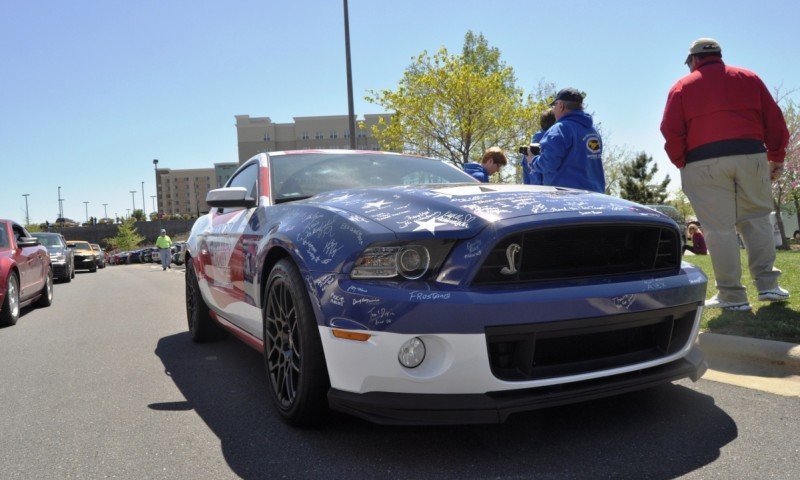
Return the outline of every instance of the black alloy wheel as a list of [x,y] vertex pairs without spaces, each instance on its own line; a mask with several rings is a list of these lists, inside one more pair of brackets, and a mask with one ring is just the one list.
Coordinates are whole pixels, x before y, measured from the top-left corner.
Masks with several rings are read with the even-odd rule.
[[198,343],[208,341],[220,339],[226,336],[225,330],[221,327],[211,318],[210,311],[204,300],[203,300],[193,262],[190,260],[187,264],[186,272],[185,289],[186,310],[188,326],[193,341]]
[[270,386],[270,395],[282,418],[290,424],[301,426],[317,424],[324,420],[327,412],[327,392],[329,388],[329,381],[317,325],[306,290],[296,266],[287,259],[283,259],[273,267],[266,285],[262,311],[264,334],[264,352],[267,374]]

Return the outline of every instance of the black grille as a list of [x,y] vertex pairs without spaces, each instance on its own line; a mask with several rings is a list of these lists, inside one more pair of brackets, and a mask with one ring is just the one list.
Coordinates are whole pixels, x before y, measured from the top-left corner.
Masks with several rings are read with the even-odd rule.
[[[678,230],[659,226],[618,224],[614,225],[588,225],[532,230],[507,237],[498,242],[481,267],[473,281],[473,285],[512,283],[553,280],[584,279],[620,274],[644,273],[663,274],[677,272],[680,265],[681,251]],[[514,268],[510,268],[510,262],[513,258]]]
[[676,353],[688,343],[692,331],[697,305],[693,304],[665,309],[603,317],[511,326],[487,327],[486,334],[491,370],[498,379],[513,381],[532,380],[594,372],[657,359]]

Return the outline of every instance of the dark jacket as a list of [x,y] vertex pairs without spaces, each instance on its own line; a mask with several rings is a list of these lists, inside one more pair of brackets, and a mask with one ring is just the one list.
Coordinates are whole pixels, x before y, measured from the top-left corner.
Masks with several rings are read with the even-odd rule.
[[[538,155],[534,156],[529,164],[526,160],[525,155],[521,155],[522,159],[521,160],[523,180],[523,184],[542,185],[543,181],[542,173],[535,171],[534,165],[538,158]],[[544,131],[537,131],[532,137],[531,144],[540,143],[541,139],[545,133]]]
[[542,173],[544,185],[567,187],[605,193],[605,181],[602,163],[602,140],[593,125],[592,117],[583,111],[577,110],[569,112],[559,119],[545,134],[541,140],[541,154],[534,164],[535,171]]
[[672,163],[681,168],[689,161],[767,151],[768,161],[783,162],[789,135],[782,112],[759,77],[749,70],[725,65],[718,56],[704,58],[696,70],[678,81],[670,90],[661,125],[661,131],[665,139],[665,149]]

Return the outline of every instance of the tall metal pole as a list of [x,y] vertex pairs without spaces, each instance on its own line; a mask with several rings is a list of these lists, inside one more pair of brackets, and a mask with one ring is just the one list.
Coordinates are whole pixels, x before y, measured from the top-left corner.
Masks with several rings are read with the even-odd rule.
[[156,195],[151,195],[150,198],[151,196],[153,207],[153,212],[157,214],[158,213],[156,207],[155,198],[156,200]]
[[345,37],[346,59],[347,86],[348,94],[348,108],[350,136],[350,148],[355,150],[356,146],[355,138],[356,140],[355,121],[353,95],[350,48],[349,29],[348,0],[343,0],[344,12],[344,27]]
[[29,212],[28,207],[28,196],[31,194],[24,194],[21,196],[25,197],[26,213],[26,228],[28,224],[29,226],[30,224]]
[[146,206],[145,199],[144,184],[144,180],[143,182],[142,180],[141,185],[142,191],[141,189],[142,197],[142,207],[143,213],[145,213],[145,218],[146,216],[146,212],[145,212]]
[[82,202],[85,204],[85,212],[86,220],[87,224],[89,222],[88,213],[88,204],[91,202],[85,201]]
[[131,212],[134,213],[135,213],[135,199],[134,194],[136,193],[135,189],[134,191],[130,191],[130,192],[132,196],[132,208]]
[[105,206],[104,207],[104,218],[108,218],[107,213],[107,205],[109,204],[105,203],[101,205]]
[[61,193],[61,186],[58,186],[58,199],[59,207],[58,214],[59,218],[63,218],[63,211]]
[[[157,167],[159,160],[157,159],[153,159],[154,168],[155,174],[156,196],[160,195],[159,189],[158,178],[158,171]],[[160,211],[155,204],[154,209],[159,222],[159,231],[161,228],[161,218]]]

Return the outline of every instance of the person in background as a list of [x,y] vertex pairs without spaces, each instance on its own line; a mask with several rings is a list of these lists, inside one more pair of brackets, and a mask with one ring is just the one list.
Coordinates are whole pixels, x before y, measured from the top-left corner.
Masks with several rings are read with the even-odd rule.
[[692,240],[692,246],[684,245],[684,251],[690,251],[697,255],[706,255],[708,252],[704,236],[699,227],[695,224],[689,224],[687,231],[687,236]]
[[720,44],[712,38],[701,38],[692,43],[685,61],[691,73],[678,80],[670,89],[660,128],[665,140],[665,149],[672,163],[680,169],[682,186],[704,230],[715,276],[718,293],[704,303],[706,307],[743,311],[750,310],[746,289],[741,282],[741,264],[736,231],[742,236],[747,253],[749,270],[758,290],[758,299],[762,301],[786,301],[791,294],[777,284],[781,271],[773,267],[776,256],[769,215],[773,208],[771,184],[781,172],[789,136],[783,114],[765,85],[755,73],[745,69],[726,65],[723,61]]
[[543,135],[540,142],[541,153],[534,163],[534,170],[542,174],[543,185],[582,189],[601,193],[605,193],[605,181],[602,160],[602,139],[594,127],[592,117],[583,111],[583,94],[574,88],[566,88],[559,91],[551,105],[557,122]]
[[505,155],[499,147],[491,147],[485,151],[480,164],[473,162],[464,163],[463,167],[464,171],[480,181],[485,183],[489,181],[489,177],[497,172],[508,163]]
[[540,141],[549,128],[555,124],[556,120],[552,107],[540,114],[540,130],[533,135],[531,140],[531,144],[526,153],[522,155],[521,166],[522,164],[523,184],[540,185],[544,184],[542,174],[534,170],[534,164],[540,152]]
[[159,251],[162,268],[164,271],[169,268],[171,269],[171,250],[172,242],[170,237],[166,233],[166,229],[161,229],[159,237],[157,237],[155,244]]

